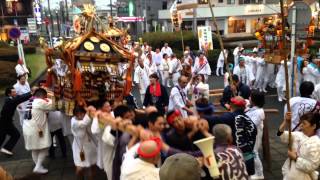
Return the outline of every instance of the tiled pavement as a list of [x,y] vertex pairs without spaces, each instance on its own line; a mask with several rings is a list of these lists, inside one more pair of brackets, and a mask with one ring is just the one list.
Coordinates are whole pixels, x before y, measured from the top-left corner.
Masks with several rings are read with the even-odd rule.
[[[284,104],[277,102],[277,97],[270,95],[272,96],[267,96],[265,108],[277,108],[280,112],[277,114],[267,114],[267,122],[269,127],[271,158],[271,167],[268,171],[267,166],[265,161],[263,161],[265,169],[264,168],[265,179],[272,180],[278,180],[282,179],[281,168],[286,158],[286,153],[287,149],[285,144],[282,144],[276,136],[276,132],[281,120],[283,116],[283,108]],[[14,151],[15,153],[14,157],[9,158],[0,153],[0,165],[7,169],[10,173],[16,177],[22,176],[31,173],[34,165],[31,158],[31,153],[26,151],[23,144],[23,138],[21,138]],[[59,152],[55,154],[57,154],[57,158],[54,160],[47,159],[45,163],[45,167],[49,168],[49,173],[41,178],[47,180],[70,180],[75,179],[74,168],[71,151],[70,150],[70,146],[69,144],[68,159],[63,159],[59,158]],[[211,88],[219,88],[223,87],[222,83],[222,79],[215,77],[209,81],[214,83],[214,85],[210,84]],[[96,179],[106,179],[103,173],[99,172]],[[274,94],[274,90],[273,92],[267,94]]]

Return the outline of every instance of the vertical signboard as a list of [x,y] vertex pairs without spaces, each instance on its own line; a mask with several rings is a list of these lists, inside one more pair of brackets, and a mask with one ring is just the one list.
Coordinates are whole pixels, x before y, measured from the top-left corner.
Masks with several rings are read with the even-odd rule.
[[198,27],[198,33],[199,45],[199,49],[202,50],[212,50],[213,48],[212,35],[211,26],[202,26]]

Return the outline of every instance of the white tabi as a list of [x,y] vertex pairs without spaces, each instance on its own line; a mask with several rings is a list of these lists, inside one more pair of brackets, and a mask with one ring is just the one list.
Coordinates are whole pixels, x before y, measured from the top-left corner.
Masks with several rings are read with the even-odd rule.
[[17,77],[22,75],[26,75],[26,78],[28,78],[28,74],[30,73],[26,66],[23,64],[18,64],[15,66],[16,74],[17,72]]
[[[301,97],[292,97],[290,100],[290,104],[292,116],[291,123],[291,128],[294,129],[298,124],[300,120],[300,117],[305,114],[314,110],[316,105],[317,101],[311,98]],[[287,107],[285,105],[284,111],[284,115],[287,111]]]
[[[318,180],[318,174],[317,170],[320,164],[320,141],[319,137],[315,135],[310,137],[307,136],[301,132],[292,132],[292,142],[293,140],[292,149],[297,152],[297,161],[290,160],[289,157],[285,162],[282,168],[283,180]],[[282,142],[288,143],[289,139],[289,134],[286,130],[280,137]],[[291,166],[289,165],[291,161]]]
[[240,68],[240,66],[238,65],[234,68],[233,73],[234,74],[238,75],[240,82],[242,82],[244,84],[248,85],[250,87],[252,86],[251,82],[255,80],[254,74],[253,76],[252,70],[245,65],[245,67],[244,68]]
[[162,59],[161,66],[160,64],[160,69],[162,80],[162,85],[166,87],[170,87],[169,76],[169,72],[170,60],[168,59]]
[[139,88],[139,90],[141,97],[141,102],[145,101],[144,100],[144,98],[146,91],[146,90],[150,83],[149,76],[150,74],[148,66],[144,66],[143,68],[139,66],[137,66],[135,70],[134,78],[134,82],[138,84]]
[[[216,73],[217,76],[225,74],[223,73],[224,63],[224,59],[223,52],[221,51],[218,58],[217,62],[217,66]],[[227,50],[224,50],[224,51],[226,55],[226,59],[228,56]]]
[[[24,120],[23,127],[23,132],[26,150],[39,150],[43,149],[48,148],[51,146],[51,137],[48,125],[47,116],[47,112],[53,109],[52,101],[49,99],[41,99],[37,98],[33,100],[31,114],[32,116],[30,120],[26,119]],[[42,131],[43,137],[40,137],[39,134],[40,131]]]
[[320,101],[320,83],[316,85],[313,93],[312,96],[315,100]]
[[169,47],[163,47],[161,50],[162,55],[163,54],[168,54],[166,55],[171,56],[173,53],[172,49]]
[[265,58],[257,58],[257,68],[255,82],[254,87],[255,89],[259,89],[261,91],[265,91],[263,84],[264,86],[264,79],[266,75],[265,73],[266,69],[266,65],[264,59]]
[[109,126],[104,127],[106,128],[101,128],[101,126],[100,126],[97,118],[94,118],[92,123],[91,130],[98,140],[97,143],[97,165],[100,169],[104,169],[107,175],[108,179],[112,179],[112,167],[114,156],[115,151],[114,146],[114,142],[115,138],[114,137],[110,132],[111,132],[111,127]]
[[169,67],[169,74],[172,74],[172,81],[174,86],[178,85],[178,80],[180,76],[180,71],[182,70],[182,66],[180,60],[179,60],[176,58],[172,59],[171,59]]
[[174,86],[171,90],[170,96],[169,99],[168,111],[169,111],[177,109],[179,110],[184,118],[188,117],[188,115],[187,111],[184,110],[183,107],[186,107],[187,101],[187,89],[185,88],[183,89],[178,86]]
[[[13,86],[16,91],[17,95],[20,95],[30,92],[31,90],[28,82],[26,81],[24,85],[22,85],[19,81]],[[28,103],[28,101],[26,101],[22,103],[17,107],[17,111],[19,115],[20,125],[23,126],[24,116],[26,109],[26,107]]]
[[[97,150],[96,152],[97,146],[95,140],[90,130],[91,124],[91,120],[89,116],[87,115],[82,119],[84,120],[77,120],[74,116],[71,120],[71,130],[74,137],[74,140],[72,146],[74,165],[80,167],[89,167],[97,163]],[[81,151],[84,152],[84,157],[85,157],[83,161],[81,160],[80,155]]]
[[254,159],[255,171],[255,175],[258,176],[263,177],[263,166],[259,156],[259,149],[261,148],[262,142],[263,131],[265,116],[264,110],[263,109],[256,106],[253,107],[248,109],[245,114],[253,121],[257,128],[257,133],[256,140],[254,148],[254,152],[255,156]]
[[306,72],[304,74],[304,81],[310,81],[315,85],[319,83],[320,81],[320,70],[314,63],[310,63],[310,65],[309,63],[306,69]]
[[198,56],[195,60],[194,66],[193,69],[193,74],[197,75],[200,74],[204,75],[205,79],[205,82],[207,82],[209,74],[210,76],[211,74],[211,69],[208,61],[206,57],[204,57],[204,62],[201,66],[200,64],[200,60]]

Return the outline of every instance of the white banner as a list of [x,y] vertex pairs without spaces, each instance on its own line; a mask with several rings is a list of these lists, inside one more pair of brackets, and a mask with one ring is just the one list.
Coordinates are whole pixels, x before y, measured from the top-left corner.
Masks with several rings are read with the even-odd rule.
[[213,50],[212,34],[211,30],[211,26],[202,26],[198,27],[198,33],[199,45],[199,49],[202,50]]

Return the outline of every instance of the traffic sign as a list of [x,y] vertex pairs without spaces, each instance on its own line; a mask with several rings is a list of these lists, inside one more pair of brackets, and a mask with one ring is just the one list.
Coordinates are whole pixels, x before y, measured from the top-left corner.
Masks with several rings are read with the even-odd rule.
[[21,34],[20,30],[16,27],[14,27],[10,29],[9,32],[9,37],[12,39],[18,39],[19,38]]
[[29,33],[37,33],[37,26],[36,19],[34,18],[27,18],[28,27],[29,31]]

